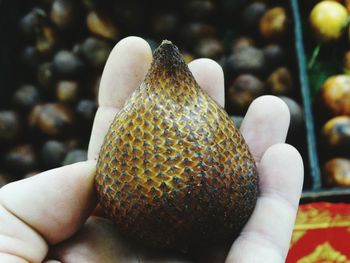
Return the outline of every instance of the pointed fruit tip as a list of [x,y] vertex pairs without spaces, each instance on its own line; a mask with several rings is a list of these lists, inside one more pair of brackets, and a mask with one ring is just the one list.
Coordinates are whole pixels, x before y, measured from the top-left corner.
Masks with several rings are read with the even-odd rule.
[[162,41],[161,45],[169,44],[172,45],[174,44],[170,41],[165,39],[165,40]]

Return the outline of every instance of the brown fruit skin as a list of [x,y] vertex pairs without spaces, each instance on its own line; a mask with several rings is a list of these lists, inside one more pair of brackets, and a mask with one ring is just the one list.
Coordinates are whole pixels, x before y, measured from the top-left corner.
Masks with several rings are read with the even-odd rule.
[[263,51],[257,48],[251,46],[247,46],[239,49],[230,56],[227,60],[227,66],[229,71],[233,74],[250,73],[254,74],[261,75],[266,71],[266,62],[265,57]]
[[350,145],[350,117],[348,116],[338,116],[333,118],[326,122],[322,129],[323,140],[328,148],[335,150],[348,152]]
[[350,160],[345,158],[334,158],[325,163],[323,167],[323,175],[324,179],[328,186],[345,187],[349,187],[350,185]]
[[196,55],[199,57],[203,57],[215,59],[219,58],[224,52],[224,47],[222,43],[218,39],[214,38],[204,38],[206,39],[202,39],[195,48]]
[[304,122],[304,114],[301,106],[296,101],[291,98],[283,96],[279,96],[279,98],[283,100],[287,105],[290,112],[290,123],[288,133],[288,137],[286,137],[290,140],[299,140],[299,135],[301,134]]
[[46,62],[40,65],[37,72],[37,78],[39,85],[45,89],[50,89],[50,88],[54,81],[54,77],[55,75],[53,71],[53,67],[52,63]]
[[333,115],[350,115],[350,76],[344,75],[338,75],[330,77],[326,80],[322,87],[321,94],[321,99],[326,109]]
[[238,234],[250,216],[256,203],[258,188],[258,176],[254,160],[243,138],[226,112],[199,87],[176,47],[167,40],[154,52],[154,61],[144,81],[125,104],[122,110],[118,112],[106,136],[99,155],[95,182],[100,203],[107,215],[116,223],[119,230],[126,238],[148,247],[161,248],[180,249],[218,242],[225,239],[231,239]]
[[249,47],[253,47],[255,46],[255,42],[254,39],[247,37],[240,37],[236,39],[235,39],[232,44],[232,51],[233,53],[240,52],[238,51],[242,48]]
[[40,104],[34,107],[31,112],[29,116],[29,126],[38,128],[45,134],[51,136],[63,136],[71,132],[75,121],[74,115],[72,110],[68,107],[62,104],[58,103],[48,103],[44,104]]
[[36,86],[30,85],[24,85],[19,87],[16,91],[13,96],[13,104],[18,108],[22,110],[27,110],[31,108],[35,105],[40,101],[40,94]]
[[90,31],[92,33],[108,39],[115,40],[117,39],[119,35],[119,31],[118,29],[109,18],[105,15],[100,14],[94,11],[91,11],[87,16],[86,21],[88,28]]
[[75,11],[74,1],[66,0],[54,0],[51,7],[50,16],[51,20],[58,28],[62,29],[66,29],[72,26],[72,25],[75,21]]
[[82,43],[80,52],[82,56],[86,61],[89,65],[95,69],[102,69],[105,64],[108,57],[112,49],[112,47],[109,42],[105,41],[104,40],[91,37],[89,37]]
[[287,28],[288,18],[286,12],[286,10],[282,7],[275,7],[266,11],[260,20],[260,33],[264,38],[269,39],[279,39],[286,34]]
[[231,105],[234,109],[240,113],[245,113],[252,101],[256,98],[264,93],[264,86],[262,82],[258,78],[253,75],[249,74],[242,74],[237,77],[232,83],[229,87],[228,94],[228,98]]
[[47,15],[45,11],[41,8],[35,7],[33,9],[20,19],[19,24],[19,29],[22,34],[27,37],[32,38],[35,36],[37,31],[45,24],[47,19]]
[[48,140],[42,145],[41,150],[41,162],[43,166],[47,169],[55,168],[60,166],[62,163],[65,157],[67,152],[67,148],[65,144],[62,142],[54,140]]
[[37,35],[36,40],[36,47],[39,53],[47,57],[53,54],[54,51],[57,45],[58,40],[56,39],[58,38],[56,33],[52,27],[46,26],[44,26]]
[[279,67],[271,73],[267,80],[267,86],[272,94],[277,95],[287,95],[292,93],[294,89],[292,75],[288,68],[284,67]]
[[350,51],[348,51],[344,54],[343,63],[343,69],[345,74],[349,74],[350,72]]
[[5,111],[0,111],[0,143],[10,143],[15,141],[20,136],[21,132],[21,126],[19,114],[17,112],[9,110],[3,110]]
[[4,162],[4,166],[12,173],[23,175],[25,173],[31,171],[37,167],[38,163],[36,155],[34,151],[33,146],[28,144],[29,145],[22,145],[15,147],[11,149],[5,154],[3,162]]
[[56,95],[59,101],[63,102],[64,103],[71,103],[75,102],[78,98],[79,92],[79,85],[77,81],[71,80],[62,80],[57,83],[56,91]]

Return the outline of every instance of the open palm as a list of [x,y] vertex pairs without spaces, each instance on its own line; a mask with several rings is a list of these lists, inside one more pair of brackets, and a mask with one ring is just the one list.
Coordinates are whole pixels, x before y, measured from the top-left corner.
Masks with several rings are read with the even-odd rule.
[[[66,263],[93,262],[190,262],[190,261],[239,263],[270,262],[277,263],[285,261],[302,187],[303,175],[303,164],[299,153],[291,146],[284,143],[289,125],[289,112],[287,106],[276,97],[266,96],[259,98],[252,103],[241,126],[241,131],[258,165],[260,180],[260,191],[256,207],[249,221],[231,247],[216,247],[210,251],[198,253],[190,259],[179,258],[175,255],[159,255],[135,248],[124,242],[118,235],[112,223],[107,219],[90,216],[97,202],[93,186],[96,162],[102,142],[112,120],[127,98],[142,81],[152,61],[152,54],[149,46],[142,38],[129,37],[120,41],[112,51],[105,67],[100,86],[99,99],[99,108],[96,115],[91,137],[87,161],[47,171],[36,176],[10,184],[0,189],[0,262],[62,262]],[[224,81],[222,69],[216,62],[208,59],[197,59],[189,64],[190,69],[201,87],[223,107],[224,101]]]

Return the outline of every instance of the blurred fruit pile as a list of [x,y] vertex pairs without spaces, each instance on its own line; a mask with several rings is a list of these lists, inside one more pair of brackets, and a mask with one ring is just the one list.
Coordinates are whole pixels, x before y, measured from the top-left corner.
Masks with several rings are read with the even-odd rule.
[[8,105],[0,111],[0,157],[1,161],[0,186],[10,181],[30,176],[44,170],[86,159],[86,153],[90,131],[97,106],[96,99],[101,74],[106,60],[114,44],[124,37],[130,35],[137,35],[145,38],[153,49],[164,39],[169,39],[179,46],[187,62],[198,57],[207,57],[217,60],[224,69],[226,85],[226,109],[238,123],[253,99],[264,94],[273,94],[282,97],[290,108],[292,115],[292,127],[289,134],[290,141],[299,141],[302,148],[304,141],[297,139],[304,131],[303,112],[299,105],[300,95],[295,66],[293,31],[293,24],[287,3],[282,1],[208,0],[175,1],[165,0],[139,1],[93,0],[39,0],[27,2],[21,16],[18,20],[18,64],[16,68],[16,80],[8,98]]
[[309,69],[312,92],[314,95],[314,109],[318,134],[319,154],[321,165],[324,185],[329,187],[336,186],[350,186],[350,74],[350,51],[349,46],[350,38],[349,15],[350,1],[327,1],[314,1],[305,8],[309,11],[309,27],[312,34],[306,36],[307,50],[309,54]]

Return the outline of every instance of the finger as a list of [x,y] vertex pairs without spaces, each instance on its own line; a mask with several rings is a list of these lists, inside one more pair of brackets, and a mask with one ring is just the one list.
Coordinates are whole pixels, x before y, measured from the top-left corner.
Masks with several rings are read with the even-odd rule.
[[272,145],[285,142],[288,130],[290,119],[290,113],[286,104],[280,99],[274,96],[267,95],[255,99],[249,108],[243,121],[240,129],[246,142],[247,143],[254,158],[257,164],[259,164],[261,158],[265,151]]
[[65,242],[61,243],[51,249],[48,257],[65,263],[84,262],[103,262],[107,263],[111,262],[137,262],[137,256],[125,244],[121,239],[113,223],[106,219],[95,217],[90,217],[84,226],[70,239]]
[[303,183],[303,164],[301,156],[295,148],[286,144],[278,144],[269,148],[263,156],[260,165],[260,195],[257,202],[256,207],[250,219],[240,235],[233,245],[226,261],[227,263],[236,262],[246,263],[257,262],[261,262],[261,258],[265,262],[272,262],[281,263],[285,261],[289,246]]
[[152,61],[152,52],[148,43],[140,37],[127,37],[118,42],[111,52],[107,61],[101,78],[98,101],[100,106],[109,106],[118,108],[122,107],[125,101],[142,82],[149,68]]
[[221,67],[218,63],[211,59],[201,58],[202,59],[197,59],[189,63],[189,67],[197,82],[201,88],[207,92],[209,96],[216,100],[218,104],[224,107],[224,76],[223,71]]
[[98,153],[103,141],[105,135],[115,115],[123,105],[125,101],[142,82],[147,72],[152,60],[152,53],[150,47],[146,41],[138,37],[127,37],[119,42],[112,51],[106,63],[101,79],[99,93],[99,104],[100,106],[96,114],[91,136],[89,146],[88,155],[88,159],[97,159]]
[[117,108],[113,107],[106,107],[100,106],[97,110],[94,121],[89,143],[88,150],[88,160],[92,160],[97,161],[100,149],[103,143],[104,138],[115,116],[118,112],[119,111]]
[[[16,231],[18,223],[18,221],[24,223],[28,229],[33,229],[50,244],[54,244],[67,238],[77,231],[91,212],[96,203],[94,194],[93,186],[96,162],[86,161],[51,170],[40,174],[30,178],[9,184],[0,189],[0,204],[4,209],[4,216],[12,215],[16,220],[11,220],[7,226],[0,225],[0,244],[2,235],[9,236],[16,240],[26,239],[29,235],[23,232]],[[32,242],[39,244],[40,239],[34,239],[33,236],[31,242],[26,242],[30,247]]]

